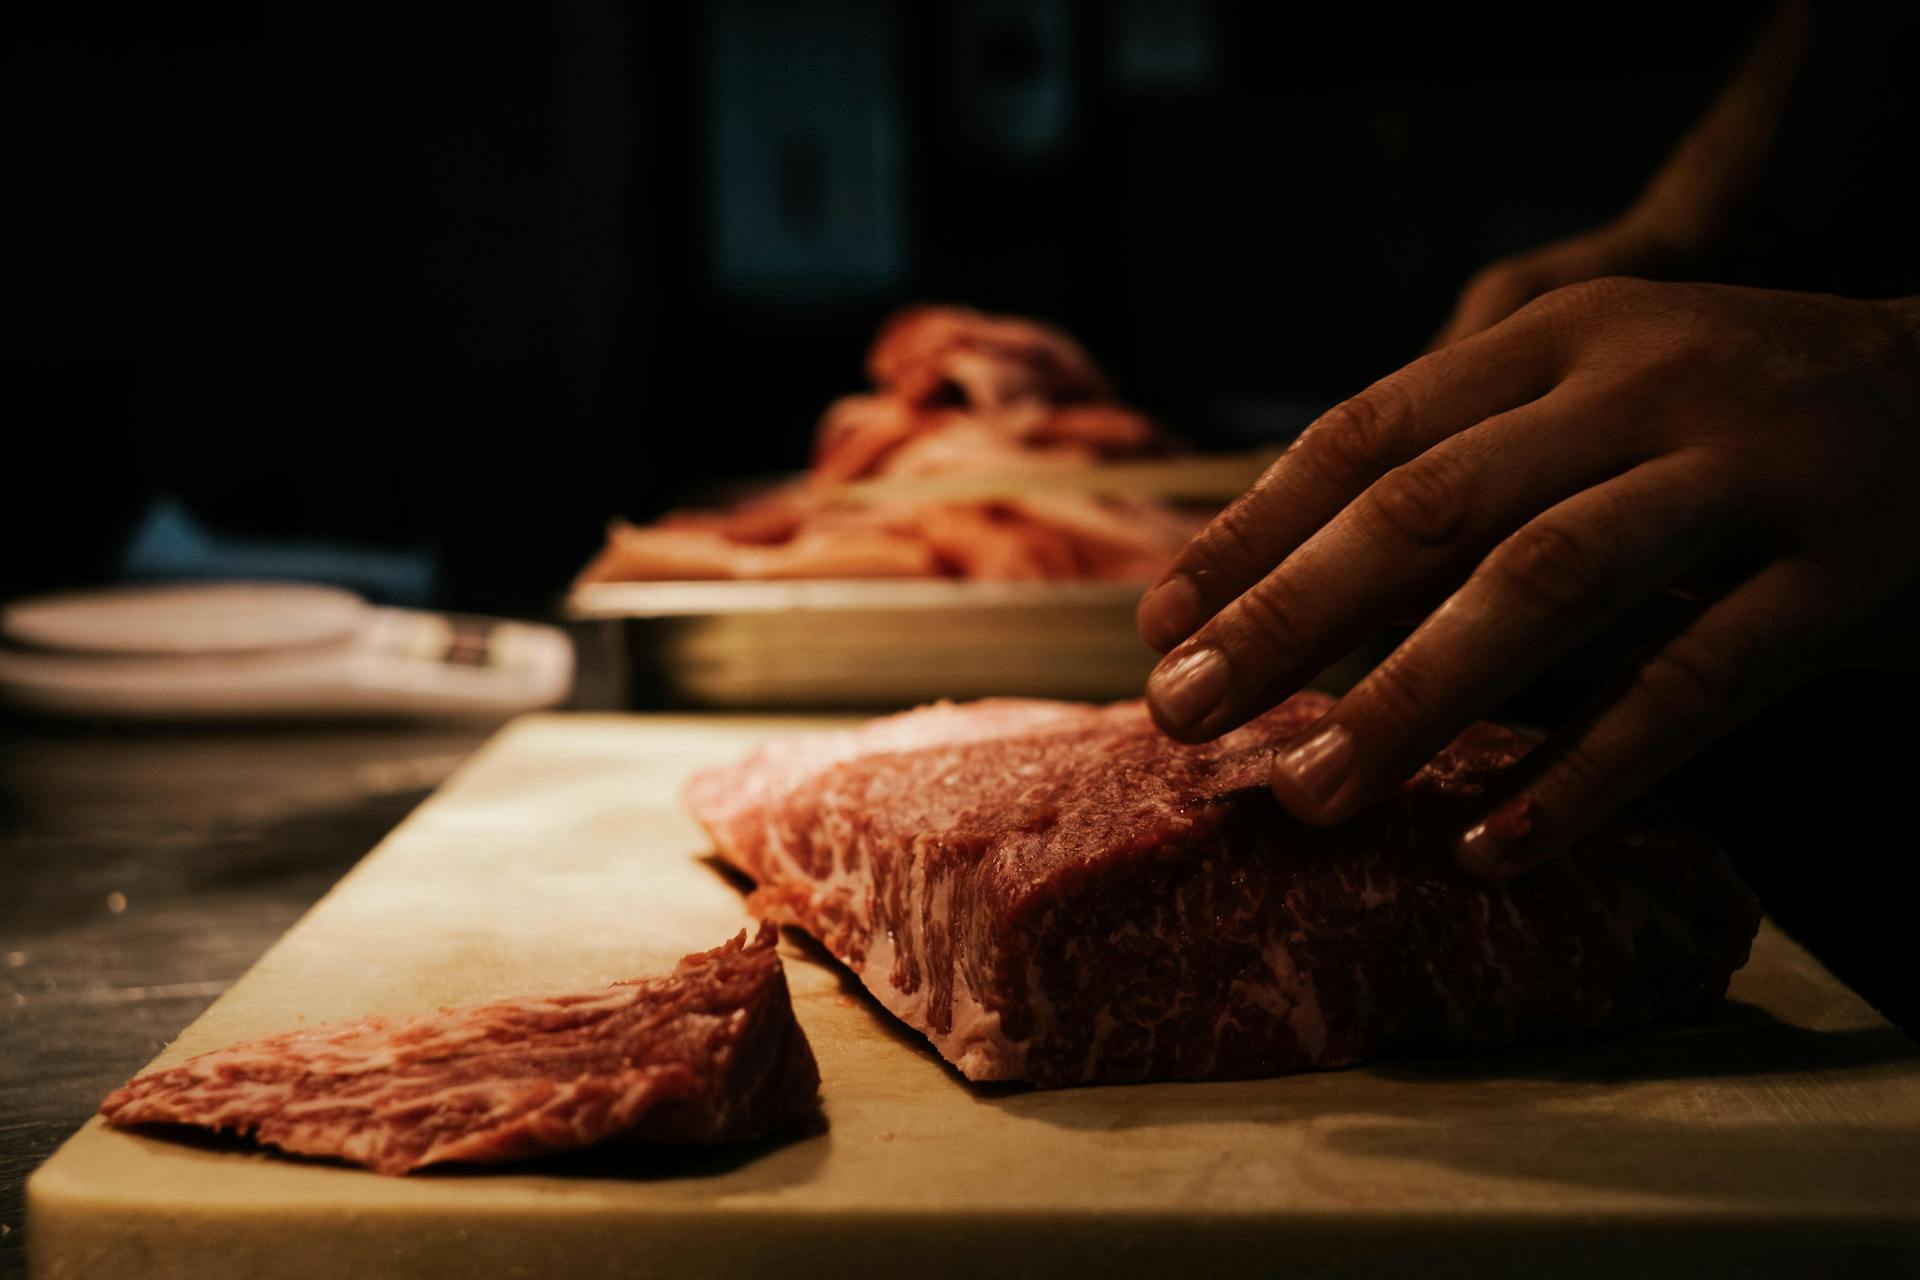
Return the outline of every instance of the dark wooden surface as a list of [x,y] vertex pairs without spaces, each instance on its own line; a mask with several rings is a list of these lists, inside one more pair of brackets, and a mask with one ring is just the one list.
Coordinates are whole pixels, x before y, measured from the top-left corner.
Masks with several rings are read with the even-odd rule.
[[487,737],[490,728],[292,727],[233,730],[92,730],[0,723],[0,1131],[0,1280],[25,1274],[23,1187],[26,1177],[121,1083],[203,1010],[303,912]]

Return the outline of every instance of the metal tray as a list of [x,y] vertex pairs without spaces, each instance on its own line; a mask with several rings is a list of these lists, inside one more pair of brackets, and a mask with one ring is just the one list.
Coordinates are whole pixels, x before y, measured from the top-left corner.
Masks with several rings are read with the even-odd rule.
[[1102,700],[1138,695],[1156,657],[1135,633],[1133,614],[1144,583],[1079,582],[987,583],[937,581],[811,580],[807,581],[606,583],[577,587],[564,603],[571,619],[600,627],[631,675],[630,705],[726,708],[892,708],[936,699],[1012,695]]

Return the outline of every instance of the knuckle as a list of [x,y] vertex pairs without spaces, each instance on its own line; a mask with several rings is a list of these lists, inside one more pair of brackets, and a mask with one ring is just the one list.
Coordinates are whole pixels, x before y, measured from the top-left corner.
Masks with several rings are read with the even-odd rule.
[[1616,276],[1603,276],[1573,283],[1552,291],[1551,296],[1563,307],[1582,312],[1608,312],[1634,297],[1645,286],[1645,282],[1630,277]]
[[1307,616],[1297,589],[1282,578],[1276,576],[1258,585],[1241,597],[1233,611],[1237,630],[1244,640],[1261,648],[1276,656],[1292,656],[1304,651],[1310,639],[1304,620]]
[[1693,725],[1711,716],[1727,699],[1731,689],[1734,664],[1695,639],[1680,637],[1642,661],[1634,671],[1633,680],[1638,697],[1647,710],[1668,725]]
[[1445,452],[1433,451],[1392,470],[1364,494],[1365,509],[1380,529],[1416,546],[1441,546],[1456,538],[1467,521],[1467,497],[1470,487],[1458,461]]
[[1428,718],[1431,708],[1427,697],[1433,683],[1419,670],[1418,665],[1396,655],[1381,663],[1369,676],[1367,682],[1367,697],[1372,713],[1391,731],[1409,735]]
[[1586,742],[1573,742],[1558,753],[1551,762],[1550,779],[1544,779],[1538,790],[1544,801],[1552,796],[1554,802],[1543,805],[1551,811],[1545,816],[1564,820],[1569,800],[1583,800],[1602,795],[1609,790],[1613,772],[1606,763]]
[[1551,345],[1569,362],[1576,362],[1585,355],[1589,340],[1595,331],[1623,311],[1632,308],[1646,286],[1645,282],[1625,277],[1602,277],[1568,284],[1543,293],[1527,308],[1542,320]]
[[1388,384],[1379,384],[1329,410],[1302,439],[1301,448],[1314,463],[1343,483],[1376,476],[1398,462],[1406,417],[1403,395]]
[[1542,520],[1526,525],[1508,538],[1487,560],[1483,570],[1509,592],[1546,609],[1560,612],[1590,601],[1599,591],[1601,580],[1594,555],[1584,539],[1556,523]]
[[1261,553],[1260,521],[1254,511],[1245,503],[1238,503],[1221,512],[1204,532],[1196,549],[1198,556],[1190,554],[1185,559],[1196,561],[1190,568],[1200,565],[1243,570],[1258,564]]

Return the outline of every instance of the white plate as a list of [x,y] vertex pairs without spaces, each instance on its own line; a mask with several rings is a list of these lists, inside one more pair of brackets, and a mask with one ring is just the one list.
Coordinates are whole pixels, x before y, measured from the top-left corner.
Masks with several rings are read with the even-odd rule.
[[354,593],[330,587],[290,583],[244,582],[109,588],[44,596],[17,602],[0,611],[0,637],[13,644],[66,653],[133,656],[200,656],[331,645],[350,639],[363,624],[371,607]]

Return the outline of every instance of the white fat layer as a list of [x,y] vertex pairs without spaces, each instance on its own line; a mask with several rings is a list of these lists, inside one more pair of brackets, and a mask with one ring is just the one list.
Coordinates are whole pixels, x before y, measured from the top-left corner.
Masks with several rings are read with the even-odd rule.
[[[869,929],[864,959],[857,967],[845,954],[839,958],[857,973],[864,985],[891,1013],[922,1032],[971,1081],[1018,1079],[1024,1074],[1025,1045],[1004,1034],[999,1013],[986,1008],[955,969],[950,1031],[941,1034],[927,1019],[930,985],[923,922],[928,899],[924,857],[914,857],[909,868],[907,921],[909,951],[918,962],[922,978],[915,992],[902,991],[893,980],[899,951],[892,933],[876,920],[872,908],[871,847],[862,848],[857,872],[847,865],[852,861],[836,852],[831,871],[821,878],[802,870],[775,823],[766,824],[765,854],[782,868],[768,883],[806,886],[816,902],[830,902],[843,893],[865,906],[858,914]],[[951,904],[951,885],[943,878],[933,890],[931,906],[944,917]],[[851,837],[864,846],[867,842],[864,833]]]
[[[1295,961],[1287,939],[1271,936],[1263,949],[1269,979],[1268,983],[1247,983],[1238,989],[1258,1007],[1289,1024],[1302,1048],[1316,1059],[1325,1049],[1327,1030],[1320,1003],[1310,975],[1302,971]],[[1304,940],[1297,933],[1292,940]]]
[[927,1016],[930,985],[924,978],[915,992],[901,991],[892,981],[897,952],[893,939],[886,931],[875,929],[864,964],[857,971],[864,985],[890,1012],[912,1026],[921,1029],[934,1046],[971,1081],[1016,1080],[1024,1075],[1026,1045],[1009,1037],[1002,1028],[1000,1014],[983,1006],[956,970],[954,977],[950,1030],[944,1034],[931,1026]]

